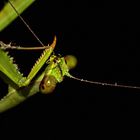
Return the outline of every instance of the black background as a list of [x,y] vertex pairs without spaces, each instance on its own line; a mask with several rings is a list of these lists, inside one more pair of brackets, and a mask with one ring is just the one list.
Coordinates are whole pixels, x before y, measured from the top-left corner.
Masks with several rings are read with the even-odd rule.
[[[139,66],[140,62],[139,47],[140,26],[139,21],[139,11],[138,3],[125,1],[83,1],[77,0],[65,1],[61,0],[57,1],[51,0],[36,0],[22,15],[44,44],[51,43],[55,34],[57,37],[57,45],[54,53],[63,55],[72,54],[76,56],[78,60],[78,64],[76,68],[70,72],[71,74],[77,77],[94,81],[97,81],[113,83],[117,82],[118,83],[128,85],[140,86]],[[108,87],[79,82],[69,78],[65,78],[63,82],[57,86],[56,90],[50,95],[45,95],[39,94],[32,97],[23,103],[13,109],[1,114],[1,118],[4,122],[4,126],[7,128],[15,124],[18,126],[26,126],[30,128],[34,128],[47,127],[50,131],[59,130],[62,125],[62,128],[67,130],[71,126],[75,128],[81,126],[83,130],[87,129],[83,125],[91,124],[91,126],[96,128],[96,130],[105,129],[107,125],[111,122],[111,126],[110,127],[118,125],[119,126],[121,119],[121,130],[123,126],[129,126],[131,119],[131,124],[135,124],[135,120],[130,118],[131,115],[137,118],[140,108],[140,90],[118,88],[112,87]],[[0,33],[0,40],[6,43],[11,42],[21,46],[38,46],[40,45],[20,20],[21,19],[16,19],[13,23]],[[19,66],[21,71],[27,75],[31,68],[31,67],[39,56],[41,52],[10,51],[11,55],[15,57],[15,59]],[[1,93],[5,94],[5,85],[1,80]],[[67,133],[71,135],[72,131]]]

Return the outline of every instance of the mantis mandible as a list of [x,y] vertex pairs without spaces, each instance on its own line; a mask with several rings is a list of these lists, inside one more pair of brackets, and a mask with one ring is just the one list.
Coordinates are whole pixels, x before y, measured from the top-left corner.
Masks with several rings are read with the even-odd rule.
[[[73,76],[69,73],[69,70],[74,67],[75,67],[76,63],[76,58],[73,56],[69,56],[63,57],[55,55],[53,52],[56,45],[56,39],[57,41],[56,35],[51,45],[47,46],[44,45],[23,19],[18,13],[13,4],[9,1],[9,3],[13,8],[20,18],[24,23],[39,42],[40,43],[42,47],[36,48],[26,48],[13,46],[10,44],[5,44],[2,42],[0,42],[0,77],[4,80],[7,85],[8,83],[8,94],[0,100],[0,112],[3,112],[17,105],[25,100],[29,97],[39,92],[41,92],[45,94],[51,93],[55,88],[57,84],[58,83],[62,82],[64,77],[65,76],[84,82],[92,83],[93,84],[109,86],[128,88],[133,88],[140,89],[140,87],[130,86],[125,85],[113,84],[98,82],[90,81],[77,78]],[[40,49],[44,49],[44,50],[40,57],[36,62],[29,73],[27,77],[23,76],[20,72],[16,64],[14,64],[13,60],[9,55],[7,51],[7,49],[28,50]],[[45,65],[46,65],[46,67],[43,72],[40,73],[40,69]]]

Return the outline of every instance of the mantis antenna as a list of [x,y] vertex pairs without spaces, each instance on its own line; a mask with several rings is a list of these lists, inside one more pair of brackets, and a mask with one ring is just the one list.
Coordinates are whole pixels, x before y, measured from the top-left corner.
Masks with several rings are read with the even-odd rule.
[[[44,49],[49,46],[45,46],[39,38],[31,28],[26,22],[20,15],[14,6],[11,2],[10,0],[8,1],[11,6],[17,14],[21,20],[30,31],[37,40],[41,45],[43,47],[38,47],[26,48],[18,46],[11,46],[10,44],[6,45],[8,44],[2,44],[5,45],[5,49],[11,49],[26,50],[35,50]],[[138,86],[125,85],[114,83],[114,84],[112,83],[100,82],[87,80],[78,78],[71,75],[66,75],[69,77],[76,80],[87,83],[98,85],[104,86],[117,87],[121,88],[134,89],[140,89],[140,87]],[[1,45],[1,41],[0,43]]]
[[12,47],[13,46],[9,47],[11,46],[7,47],[7,49],[12,49],[25,50],[35,50],[44,49],[49,46],[45,46],[43,43],[31,28],[27,23],[20,15],[14,6],[11,2],[10,0],[8,1],[11,6],[14,10],[18,16],[24,24],[29,30],[32,34],[37,40],[41,45],[43,47],[31,47],[33,48],[27,47],[29,48],[19,47],[14,46]]
[[104,86],[117,87],[123,88],[136,89],[140,89],[140,87],[136,86],[131,86],[119,84],[115,83],[116,84],[111,83],[101,82],[93,81],[82,79],[72,76],[70,77],[72,78],[79,81],[88,83],[98,85]]

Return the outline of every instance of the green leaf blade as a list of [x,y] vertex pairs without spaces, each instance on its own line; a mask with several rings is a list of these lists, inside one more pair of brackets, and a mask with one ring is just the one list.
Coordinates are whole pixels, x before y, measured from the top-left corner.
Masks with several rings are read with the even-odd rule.
[[[10,5],[9,3],[6,3],[4,7],[0,12],[0,31],[1,31],[6,27],[14,20],[19,16],[16,14],[16,13]],[[17,10],[19,14],[20,14],[34,2],[36,0],[11,0],[12,3]]]

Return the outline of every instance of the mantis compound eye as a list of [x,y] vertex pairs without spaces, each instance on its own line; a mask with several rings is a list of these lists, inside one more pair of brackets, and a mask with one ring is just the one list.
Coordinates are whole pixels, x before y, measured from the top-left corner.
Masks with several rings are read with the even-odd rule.
[[44,77],[40,84],[39,88],[41,93],[46,94],[52,93],[56,86],[57,82],[56,78],[53,76],[44,76]]
[[77,58],[75,56],[71,55],[67,55],[66,57],[65,55],[65,60],[69,69],[71,69],[75,68],[75,67],[77,64]]

